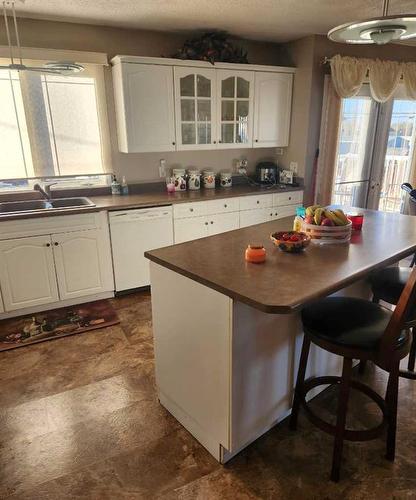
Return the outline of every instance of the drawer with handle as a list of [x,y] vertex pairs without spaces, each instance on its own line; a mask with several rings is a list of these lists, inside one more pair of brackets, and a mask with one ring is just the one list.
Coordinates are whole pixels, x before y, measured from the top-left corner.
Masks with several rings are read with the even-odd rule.
[[207,202],[194,202],[190,203],[181,203],[173,205],[174,218],[177,219],[192,217],[196,217],[206,215],[207,211]]
[[213,200],[205,202],[206,204],[207,212],[206,210],[207,215],[216,214],[226,213],[231,212],[236,212],[240,210],[240,206],[239,197],[231,198]]
[[248,210],[252,209],[261,208],[271,207],[273,203],[273,194],[266,194],[264,195],[251,195],[243,197],[240,197],[240,210]]
[[276,206],[288,205],[292,205],[302,204],[303,200],[303,191],[294,191],[290,192],[274,193],[273,196],[273,205]]

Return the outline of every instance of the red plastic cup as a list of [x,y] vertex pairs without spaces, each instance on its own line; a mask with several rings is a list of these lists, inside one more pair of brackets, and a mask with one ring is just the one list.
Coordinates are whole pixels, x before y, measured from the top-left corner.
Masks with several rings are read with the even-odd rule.
[[362,214],[354,214],[350,215],[350,213],[347,217],[351,220],[352,224],[352,229],[355,230],[360,231],[362,228],[363,223],[364,219],[364,215]]

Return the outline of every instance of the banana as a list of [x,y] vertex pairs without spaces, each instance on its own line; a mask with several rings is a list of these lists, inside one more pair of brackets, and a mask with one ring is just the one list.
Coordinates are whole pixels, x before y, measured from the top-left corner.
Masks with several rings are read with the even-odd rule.
[[321,224],[322,216],[325,212],[325,209],[323,208],[317,208],[315,211],[314,216],[314,220],[316,225],[320,225]]
[[349,221],[342,209],[334,209],[333,212],[337,217],[343,221],[343,225],[347,225],[349,222]]
[[327,209],[326,211],[325,209],[325,217],[326,217],[333,221],[335,225],[340,226],[345,225],[345,224],[341,218],[336,215],[333,211]]
[[309,216],[314,216],[315,210],[322,207],[319,205],[313,205],[308,207],[307,208],[305,214]]

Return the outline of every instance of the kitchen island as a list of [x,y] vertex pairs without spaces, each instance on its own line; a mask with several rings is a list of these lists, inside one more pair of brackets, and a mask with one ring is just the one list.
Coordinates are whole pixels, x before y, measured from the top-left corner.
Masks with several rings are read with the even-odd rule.
[[[311,245],[301,254],[282,253],[269,239],[270,232],[291,229],[293,218],[287,218],[145,253],[151,262],[152,308],[155,345],[156,377],[159,400],[206,448],[222,464],[289,414],[302,338],[299,310],[308,302],[332,294],[338,294],[369,298],[370,292],[366,278],[371,271],[397,262],[416,251],[416,217],[364,210],[365,220],[362,232],[353,233],[351,244],[335,245]],[[315,347],[310,354],[307,376],[339,373],[342,359]],[[248,243],[264,244],[268,257],[264,264],[248,264],[243,257]]]

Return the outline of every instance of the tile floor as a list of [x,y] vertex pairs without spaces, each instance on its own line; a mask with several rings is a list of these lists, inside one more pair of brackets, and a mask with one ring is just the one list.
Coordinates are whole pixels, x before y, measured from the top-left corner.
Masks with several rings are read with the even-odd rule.
[[[331,438],[312,427],[302,415],[297,433],[290,432],[286,421],[280,424],[223,467],[216,462],[156,401],[151,325],[150,296],[146,292],[112,300],[122,322],[118,326],[0,353],[0,498],[44,500],[67,499],[222,499],[411,499],[416,497],[416,382],[401,380],[397,458],[393,465],[384,459],[384,443],[381,439],[368,443],[346,443],[342,479],[338,485],[328,481],[332,446]],[[357,427],[376,421],[372,404],[355,393],[352,398],[350,423]],[[381,371],[370,365],[365,378],[374,387],[384,390],[385,378]],[[334,395],[328,392],[315,399],[314,404],[324,415],[334,408]]]

